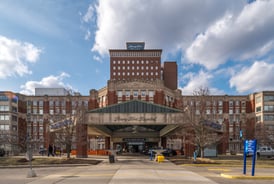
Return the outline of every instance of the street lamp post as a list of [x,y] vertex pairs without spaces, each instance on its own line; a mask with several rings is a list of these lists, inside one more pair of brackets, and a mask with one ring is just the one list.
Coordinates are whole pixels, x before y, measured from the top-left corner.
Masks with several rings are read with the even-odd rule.
[[[29,161],[30,170],[29,170],[27,174],[27,178],[35,177],[37,176],[35,172],[32,168],[32,147],[30,137],[28,133],[26,142],[27,144],[27,157]],[[30,116],[31,115],[27,114],[27,122],[29,125],[30,121]]]

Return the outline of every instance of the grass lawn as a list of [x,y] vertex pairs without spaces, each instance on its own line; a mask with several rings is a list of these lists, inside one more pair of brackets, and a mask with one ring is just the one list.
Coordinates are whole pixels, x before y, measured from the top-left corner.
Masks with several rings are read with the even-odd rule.
[[[243,156],[221,156],[209,158],[197,158],[195,163],[193,159],[194,158],[186,158],[179,156],[175,157],[172,157],[168,158],[170,161],[178,165],[194,164],[198,166],[198,165],[209,164],[216,165],[229,166],[233,167],[234,166],[239,166],[243,165]],[[274,159],[268,158],[260,158],[256,160],[256,166],[259,167],[273,167],[274,169]],[[247,157],[247,164],[251,165],[252,161],[252,157]]]
[[[84,164],[95,165],[101,162],[102,161],[86,159],[74,158],[66,159],[68,158],[52,157],[42,157],[36,158],[34,157],[32,161],[32,165],[43,165],[62,164]],[[29,161],[25,158],[21,157],[0,157],[0,166],[5,166],[24,165],[29,165]]]

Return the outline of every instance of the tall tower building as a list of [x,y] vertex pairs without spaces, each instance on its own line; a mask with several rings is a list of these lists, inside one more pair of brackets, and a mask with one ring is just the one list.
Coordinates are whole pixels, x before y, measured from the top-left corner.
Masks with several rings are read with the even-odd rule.
[[161,79],[161,57],[162,49],[144,49],[146,43],[142,42],[127,42],[127,49],[109,49],[110,57],[110,80],[122,81],[121,80],[127,81],[131,81],[137,79],[148,80],[152,80]]

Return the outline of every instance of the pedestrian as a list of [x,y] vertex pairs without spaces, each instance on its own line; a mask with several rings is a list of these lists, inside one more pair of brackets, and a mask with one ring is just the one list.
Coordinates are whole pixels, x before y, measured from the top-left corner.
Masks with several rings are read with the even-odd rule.
[[50,155],[54,156],[53,152],[53,148],[51,144],[49,144],[48,151],[48,158]]

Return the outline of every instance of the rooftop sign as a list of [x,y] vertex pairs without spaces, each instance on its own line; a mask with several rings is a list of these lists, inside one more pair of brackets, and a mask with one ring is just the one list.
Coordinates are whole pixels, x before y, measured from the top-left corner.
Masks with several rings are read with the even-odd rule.
[[127,47],[127,50],[144,50],[145,44],[144,42],[128,42],[126,43]]

